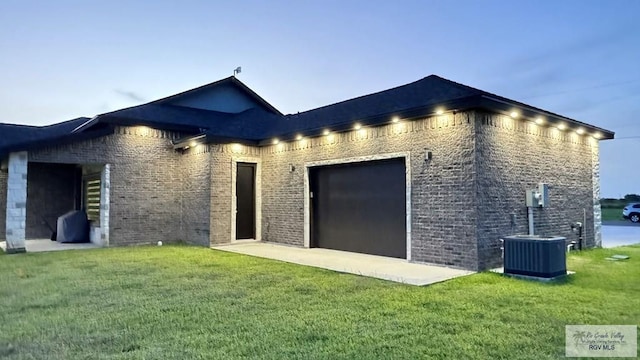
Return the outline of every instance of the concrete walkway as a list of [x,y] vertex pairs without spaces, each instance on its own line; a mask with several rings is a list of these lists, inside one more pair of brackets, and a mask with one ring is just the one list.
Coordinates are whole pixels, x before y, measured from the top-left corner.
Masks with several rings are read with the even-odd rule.
[[309,266],[327,269],[339,272],[354,274],[414,285],[423,286],[474,273],[475,272],[438,266],[410,263],[405,260],[364,254],[317,248],[303,248],[259,242],[248,242],[213,247],[213,249],[265,258]]
[[[79,249],[100,248],[100,246],[92,243],[60,243],[46,239],[37,239],[33,240],[25,240],[25,247],[27,252],[40,252],[57,251],[64,250]],[[6,242],[0,242],[0,247],[2,251],[6,251]]]
[[606,225],[602,226],[602,247],[607,248],[636,244],[640,244],[640,224],[635,224],[628,221],[626,223],[622,223],[618,226]]

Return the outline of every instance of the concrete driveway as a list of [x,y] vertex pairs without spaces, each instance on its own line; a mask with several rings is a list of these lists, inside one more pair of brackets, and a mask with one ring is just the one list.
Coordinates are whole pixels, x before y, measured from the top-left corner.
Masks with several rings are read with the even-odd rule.
[[371,277],[419,286],[431,284],[474,273],[475,272],[438,266],[410,263],[405,260],[379,256],[318,248],[304,248],[260,242],[247,242],[213,247],[215,249],[303,265],[327,269],[339,272]]
[[607,222],[602,227],[602,246],[605,248],[627,245],[636,244],[640,243],[640,224],[634,224],[629,221],[624,222],[620,221],[618,222]]

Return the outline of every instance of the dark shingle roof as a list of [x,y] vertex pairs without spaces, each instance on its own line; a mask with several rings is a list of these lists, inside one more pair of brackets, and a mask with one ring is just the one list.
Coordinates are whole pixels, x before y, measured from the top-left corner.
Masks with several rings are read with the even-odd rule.
[[192,89],[154,101],[148,104],[163,104],[170,103],[175,99],[186,97],[195,93],[215,87],[229,85],[234,86],[252,99],[263,109],[276,115],[283,115],[280,111],[273,106],[234,76],[231,76],[193,89]]
[[[98,136],[97,130],[103,131],[115,124],[135,126],[142,125],[163,129],[179,131],[194,135],[206,135],[208,141],[217,142],[243,141],[253,143],[264,143],[275,137],[291,140],[297,132],[307,136],[319,136],[324,128],[336,131],[349,130],[357,120],[364,125],[376,125],[389,122],[392,116],[399,116],[403,118],[414,118],[434,114],[436,107],[444,107],[448,110],[458,110],[481,108],[507,113],[516,108],[529,118],[542,114],[555,123],[567,121],[579,126],[585,126],[593,131],[601,131],[605,138],[614,138],[612,132],[573,120],[562,116],[436,76],[431,75],[420,80],[390,89],[295,114],[283,115],[234,77],[228,78],[182,93],[148,103],[99,115],[92,119],[80,118],[57,124],[41,127],[6,124],[0,124],[0,154],[26,143],[40,143],[41,139],[72,141],[83,132],[87,136]],[[229,84],[236,86],[253,98],[260,106],[238,113],[229,113],[199,109],[171,104],[172,99],[216,86]],[[99,123],[107,124],[102,126],[93,127]]]
[[305,133],[305,135],[319,135],[325,127],[330,127],[334,130],[345,129],[352,126],[354,121],[364,121],[369,125],[384,122],[388,122],[391,115],[398,114],[410,109],[420,109],[431,104],[438,105],[451,100],[478,95],[481,91],[432,75],[418,81],[391,89],[329,105],[297,114],[282,116],[275,116],[258,111],[248,111],[210,127],[205,134],[211,139],[230,139],[258,141],[280,136],[288,136],[293,137],[295,133]]
[[28,141],[34,138],[39,130],[39,128],[34,126],[19,125],[13,124],[0,124],[0,148],[10,145],[22,142]]
[[293,115],[288,115],[294,120],[305,123],[310,127],[318,127],[347,122],[351,122],[382,115],[389,115],[411,109],[434,105],[438,105],[453,100],[482,94],[482,91],[444,79],[435,75],[431,75],[420,80],[404,85],[383,91],[332,104]]
[[[440,106],[449,111],[460,111],[470,109],[487,109],[507,114],[516,109],[524,116],[530,118],[544,115],[552,124],[567,121],[575,125],[588,127],[592,131],[601,132],[604,138],[613,138],[613,132],[590,125],[509,99],[434,75],[430,75],[418,81],[383,91],[363,96],[280,118],[273,117],[264,119],[253,129],[241,126],[235,126],[238,130],[234,136],[227,136],[228,138],[260,140],[263,144],[273,137],[284,139],[293,139],[297,133],[307,136],[316,136],[321,134],[324,128],[337,131],[351,130],[355,122],[359,122],[363,125],[377,125],[389,122],[394,115],[403,118],[416,118],[434,114]],[[214,138],[219,128],[212,128],[206,133],[210,138]]]
[[165,104],[150,103],[142,105],[115,111],[97,116],[96,120],[100,122],[127,125],[144,125],[171,130],[200,132],[201,131],[231,118],[235,114]]
[[0,154],[5,149],[35,142],[53,139],[69,134],[76,127],[89,120],[90,118],[82,117],[63,122],[45,126],[32,126],[12,124],[0,124]]

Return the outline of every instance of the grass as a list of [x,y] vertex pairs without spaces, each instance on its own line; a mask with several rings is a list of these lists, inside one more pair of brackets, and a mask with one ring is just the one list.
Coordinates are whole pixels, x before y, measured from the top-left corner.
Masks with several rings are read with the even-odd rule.
[[[511,279],[491,273],[481,273],[426,287],[417,287],[189,246],[118,248],[0,256],[0,359],[96,359],[185,358],[194,359],[233,358],[368,359],[378,358],[397,359],[433,358],[454,359],[533,359],[560,358],[564,356],[565,324],[639,324],[640,317],[640,247],[590,250],[569,257],[569,267],[577,272],[566,281],[548,284]],[[615,253],[630,255],[630,260],[610,263],[603,258]]]
[[622,216],[622,212],[623,208],[602,208],[602,220],[604,221],[621,220],[625,220]]

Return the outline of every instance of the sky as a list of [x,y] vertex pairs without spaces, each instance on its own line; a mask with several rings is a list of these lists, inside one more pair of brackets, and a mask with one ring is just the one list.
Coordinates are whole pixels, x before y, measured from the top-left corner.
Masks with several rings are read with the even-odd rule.
[[616,140],[601,141],[601,196],[617,197],[640,192],[640,61],[640,26],[636,24],[640,8],[639,0],[535,0],[354,1],[350,0],[296,1],[183,1],[58,0],[54,1],[0,0],[0,122],[37,125],[49,124],[83,116],[87,117],[164,97],[233,75],[235,67],[243,67],[238,78],[284,113],[294,113],[402,85],[434,74],[616,132]]

